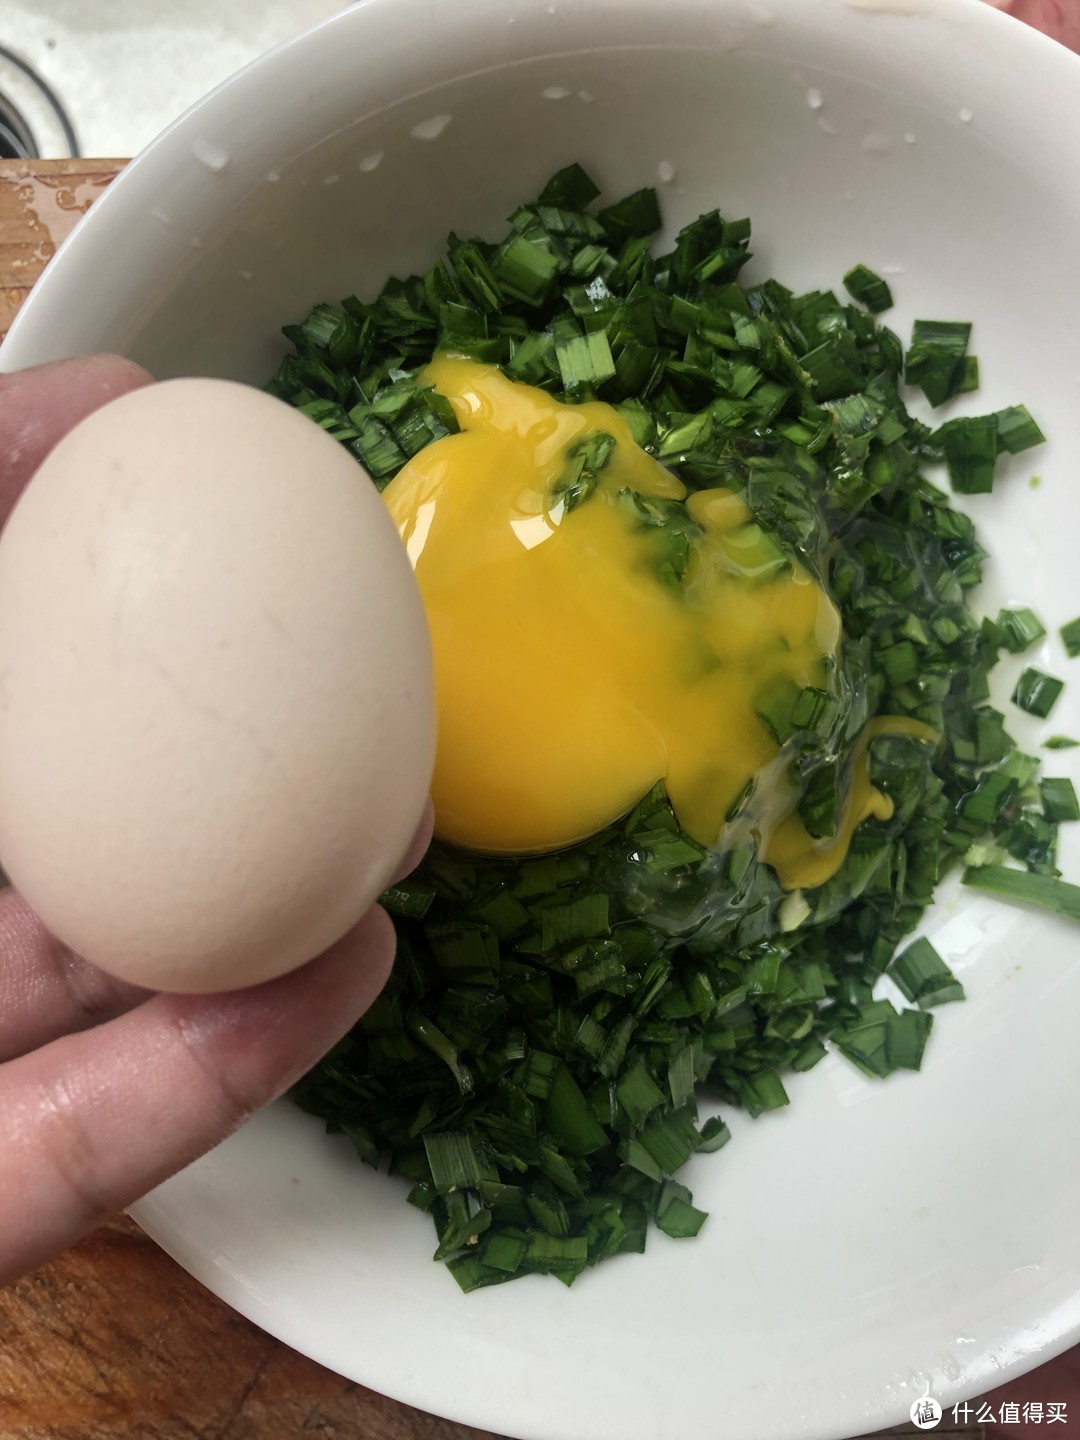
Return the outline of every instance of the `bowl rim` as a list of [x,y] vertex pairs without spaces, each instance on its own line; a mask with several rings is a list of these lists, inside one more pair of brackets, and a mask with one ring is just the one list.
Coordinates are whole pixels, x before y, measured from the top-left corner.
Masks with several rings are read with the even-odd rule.
[[[273,113],[277,75],[308,67],[317,74],[321,60],[363,33],[368,24],[388,19],[400,31],[414,34],[426,23],[433,44],[440,28],[431,24],[430,0],[355,0],[347,8],[282,41],[232,74],[183,112],[126,165],[58,247],[21,306],[0,346],[0,374],[78,352],[56,340],[65,306],[77,305],[83,267],[92,268],[94,252],[105,253],[110,232],[140,234],[164,177],[176,173],[181,156],[188,160],[208,117],[213,116],[218,134],[242,113]],[[858,17],[865,21],[903,17],[947,30],[961,24],[976,43],[996,53],[1014,72],[1033,66],[1044,82],[1027,101],[1037,106],[1056,85],[1080,87],[1080,55],[984,0],[767,0],[770,22],[780,15],[794,24],[833,25]],[[562,0],[562,12],[572,18],[605,13],[626,23],[632,13],[660,15],[672,25],[697,17],[716,17],[729,12],[743,19],[754,0],[657,0]],[[455,23],[477,33],[497,18],[505,22],[507,0],[469,0],[469,6],[446,6]],[[514,0],[521,17],[541,10],[541,0]]]

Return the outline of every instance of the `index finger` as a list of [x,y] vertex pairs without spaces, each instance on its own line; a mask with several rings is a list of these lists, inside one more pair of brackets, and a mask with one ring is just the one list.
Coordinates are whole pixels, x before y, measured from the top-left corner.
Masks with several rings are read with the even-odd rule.
[[59,439],[79,421],[117,396],[152,382],[153,377],[138,364],[118,356],[102,354],[86,356],[31,368],[0,376],[0,525],[5,520],[24,486]]

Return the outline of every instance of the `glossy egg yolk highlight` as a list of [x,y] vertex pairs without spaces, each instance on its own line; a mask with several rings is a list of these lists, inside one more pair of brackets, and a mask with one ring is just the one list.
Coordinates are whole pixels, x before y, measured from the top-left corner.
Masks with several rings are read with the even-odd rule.
[[[637,445],[623,416],[603,402],[568,405],[474,361],[438,355],[424,376],[452,405],[461,430],[420,450],[383,492],[413,565],[429,621],[434,655],[439,733],[433,791],[439,838],[490,855],[541,852],[577,843],[623,815],[661,778],[682,829],[706,847],[716,844],[735,803],[780,749],[760,713],[772,695],[808,686],[825,687],[840,638],[839,612],[816,579],[756,524],[741,498],[722,488],[688,494],[682,483]],[[825,842],[810,838],[778,784],[757,808],[755,838],[786,886],[819,884],[840,866],[852,829],[870,812],[886,818],[892,804],[870,786],[864,746],[856,759],[836,835]],[[600,433],[615,441],[606,465],[567,491],[573,456]]]

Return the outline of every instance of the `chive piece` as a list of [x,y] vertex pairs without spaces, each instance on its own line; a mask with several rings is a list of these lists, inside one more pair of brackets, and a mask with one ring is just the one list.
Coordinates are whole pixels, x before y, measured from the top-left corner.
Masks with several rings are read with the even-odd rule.
[[996,865],[965,869],[962,878],[964,884],[1010,899],[1028,903],[1069,919],[1080,921],[1080,885],[1071,884],[1049,875],[1037,874]]
[[556,1071],[545,1111],[548,1126],[562,1148],[570,1155],[587,1155],[609,1143],[606,1133],[593,1114],[583,1093],[566,1065],[560,1065]]
[[997,454],[997,425],[995,416],[985,416],[952,420],[945,423],[938,432],[953,490],[962,494],[988,493],[992,490]]
[[1059,631],[1067,653],[1070,658],[1075,658],[1080,655],[1080,617],[1061,626]]
[[938,407],[956,394],[964,378],[964,360],[972,328],[969,323],[916,320],[913,328],[912,343],[905,358],[905,377],[908,383],[920,386],[932,406]]
[[550,206],[571,211],[581,211],[601,194],[600,190],[579,164],[573,163],[557,171],[543,188],[538,198],[538,205]]
[[563,385],[570,394],[595,387],[614,377],[616,371],[606,333],[602,331],[566,336],[556,339],[555,353]]
[[[668,1181],[663,1188],[661,1202],[657,1209],[656,1220],[657,1227],[672,1238],[691,1238],[699,1233],[707,1217],[707,1213],[695,1207],[682,1195],[673,1195],[665,1199],[663,1194],[673,1182]],[[685,1187],[677,1186],[678,1190],[685,1191]]]
[[831,1038],[836,1047],[865,1073],[881,1079],[892,1070],[887,1053],[888,1020],[896,1015],[894,1009],[888,1001],[863,1004],[854,1018],[842,1028],[834,1031]]
[[964,796],[958,807],[958,814],[981,830],[991,827],[1014,797],[1019,787],[1017,780],[1004,769],[983,775],[975,790]]
[[563,500],[567,514],[590,496],[595,489],[600,472],[610,459],[614,451],[616,442],[612,436],[605,432],[594,432],[573,445],[567,453],[564,471],[553,487],[553,494]]
[[791,1062],[791,1068],[798,1072],[809,1070],[828,1054],[827,1048],[817,1037],[811,1037],[802,1044]]
[[457,1049],[446,1035],[436,1026],[422,1015],[414,1014],[409,1017],[408,1023],[411,1034],[444,1062],[454,1077],[462,1096],[469,1096],[474,1091],[474,1079],[468,1068],[462,1063]]
[[712,1116],[701,1126],[699,1149],[702,1153],[712,1153],[721,1148],[729,1141],[731,1137],[729,1128],[724,1120],[718,1116]]
[[1046,674],[1034,667],[1027,667],[1022,673],[1013,692],[1012,700],[1021,709],[1039,718],[1047,718],[1064,688],[1064,682]]
[[894,302],[890,288],[885,280],[863,264],[858,264],[843,276],[844,285],[853,299],[862,304],[873,314],[878,314],[892,307]]
[[997,427],[999,450],[1015,454],[1045,442],[1045,436],[1024,405],[1005,408],[995,414]]
[[648,237],[660,229],[662,223],[655,188],[644,188],[599,211],[598,217],[609,237],[619,240],[631,237]]
[[973,393],[979,389],[980,381],[979,361],[975,355],[965,355],[963,365],[962,376],[957,388],[957,394]]
[[547,906],[541,913],[541,953],[545,954],[559,946],[606,934],[610,929],[610,896],[604,892],[581,896],[565,904]]
[[933,1023],[933,1017],[921,1010],[905,1009],[887,1020],[885,1049],[886,1061],[890,1070],[903,1068],[916,1071],[920,1069],[925,1048]]
[[1060,750],[1080,747],[1080,741],[1067,736],[1057,735],[1049,738],[1043,742],[1044,748],[1052,750]]
[[640,1132],[640,1143],[664,1173],[671,1174],[681,1168],[700,1145],[700,1137],[695,1127],[693,1113],[689,1106],[667,1115],[652,1116]]
[[475,1147],[473,1139],[468,1132],[452,1133],[428,1133],[422,1138],[435,1190],[440,1194],[448,1194],[457,1190],[473,1189],[483,1180],[497,1179],[494,1169],[482,1161]]
[[379,903],[393,915],[420,920],[425,916],[435,898],[436,892],[431,888],[409,877],[392,886],[379,897]]
[[1039,785],[1043,811],[1047,819],[1055,823],[1062,823],[1080,820],[1080,808],[1072,781],[1066,778],[1043,778]]
[[497,1268],[485,1265],[476,1256],[469,1254],[450,1258],[446,1261],[447,1267],[463,1293],[467,1294],[477,1289],[504,1281],[508,1278],[506,1273]]
[[861,388],[863,378],[858,368],[857,360],[838,339],[830,339],[825,341],[801,357],[799,363],[809,379],[814,396],[819,401],[837,399]]
[[908,1001],[915,1003],[923,1010],[941,1004],[965,999],[963,988],[930,942],[923,937],[915,941],[893,960],[887,972],[896,983]]
[[528,1249],[528,1242],[524,1237],[512,1235],[503,1230],[489,1235],[484,1244],[478,1257],[481,1264],[512,1275],[520,1269],[522,1261]]
[[797,698],[791,717],[792,726],[796,729],[811,731],[824,738],[829,734],[839,715],[840,703],[836,697],[817,687],[809,686],[803,688]]
[[1016,610],[1001,610],[997,616],[996,625],[1001,634],[1002,645],[1012,654],[1020,654],[1046,634],[1046,628],[1030,608],[1023,608]]
[[559,270],[559,257],[539,241],[520,235],[512,235],[497,251],[491,262],[491,272],[504,294],[522,301],[531,306],[539,306],[546,297]]
[[750,1076],[739,1077],[736,1083],[744,1104],[754,1118],[767,1111],[784,1107],[790,1103],[788,1095],[778,1072],[774,1069],[763,1069]]
[[665,1099],[664,1093],[653,1078],[644,1060],[639,1060],[636,1066],[627,1072],[616,1088],[616,1096],[635,1127],[639,1129],[646,1119]]

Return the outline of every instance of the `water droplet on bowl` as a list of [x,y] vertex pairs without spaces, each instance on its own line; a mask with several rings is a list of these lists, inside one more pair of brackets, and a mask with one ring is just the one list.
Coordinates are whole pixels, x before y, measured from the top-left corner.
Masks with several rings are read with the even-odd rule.
[[194,158],[208,170],[212,173],[219,173],[225,169],[230,159],[228,152],[213,142],[198,137],[192,143],[191,148]]
[[584,103],[589,104],[594,103],[594,95],[588,90],[583,89],[578,92],[579,99]]
[[882,154],[891,152],[893,148],[893,142],[889,137],[879,132],[870,132],[864,136],[861,142],[861,147],[864,152]]
[[372,172],[377,169],[384,157],[384,152],[373,152],[359,161],[358,168],[361,172],[368,173]]
[[907,131],[903,135],[903,139],[906,144],[913,145],[917,143],[917,138],[914,132]]
[[959,117],[962,123],[970,123],[974,117],[974,113],[970,108],[965,106],[959,112]]
[[554,85],[547,87],[542,91],[543,97],[550,100],[561,100],[569,97],[572,92],[567,87]]
[[818,128],[824,133],[831,136],[838,135],[840,132],[838,127],[826,118],[820,117],[817,121]]
[[819,89],[815,88],[809,88],[806,94],[806,103],[811,110],[817,110],[821,109],[824,103],[823,95]]
[[435,140],[440,136],[451,122],[452,118],[451,114],[439,114],[418,123],[411,128],[410,133],[414,138],[426,141]]
[[268,183],[276,183],[281,180],[281,175],[280,171],[271,169],[267,172],[266,179]]
[[674,180],[676,173],[674,165],[669,160],[662,160],[658,163],[657,170],[658,178],[663,183],[669,183]]
[[324,186],[331,186],[338,183],[341,178],[339,174],[331,174],[324,177],[322,182]]

